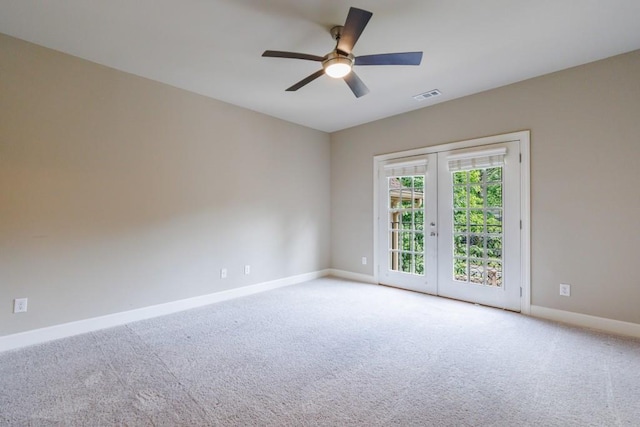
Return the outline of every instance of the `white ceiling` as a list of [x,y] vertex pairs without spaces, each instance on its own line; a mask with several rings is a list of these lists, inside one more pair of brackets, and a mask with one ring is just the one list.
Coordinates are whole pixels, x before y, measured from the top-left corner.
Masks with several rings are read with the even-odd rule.
[[[640,0],[257,0],[0,0],[0,32],[118,69],[316,129],[331,132],[397,114],[640,48]],[[354,49],[355,55],[423,50],[424,57],[420,67],[379,66],[354,68],[372,92],[357,100],[344,82],[323,76],[296,92],[285,92],[286,88],[320,68],[318,62],[260,57],[265,49],[301,52],[322,56],[332,50],[335,44],[329,33],[330,27],[344,23],[350,5],[374,12],[372,18]],[[436,99],[417,102],[411,96],[437,88],[444,94]]]

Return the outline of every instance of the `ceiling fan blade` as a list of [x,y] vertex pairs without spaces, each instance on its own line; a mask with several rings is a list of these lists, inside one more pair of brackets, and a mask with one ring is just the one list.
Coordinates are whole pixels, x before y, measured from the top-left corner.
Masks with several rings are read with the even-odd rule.
[[337,49],[349,55],[372,16],[371,12],[356,8],[351,7],[346,20],[339,40],[337,45]]
[[290,87],[285,90],[287,91],[296,91],[324,74],[324,69],[320,69],[320,70],[314,73],[307,77]]
[[284,58],[297,59],[317,61],[320,62],[326,58],[319,56],[301,53],[281,51],[266,50],[262,55],[264,57],[271,57]]
[[354,71],[352,71],[344,77],[345,82],[347,83],[356,97],[359,98],[369,93],[369,89],[360,78],[356,75]]
[[406,52],[402,53],[396,53],[380,54],[360,56],[356,57],[355,60],[354,65],[420,65],[423,56],[423,52]]

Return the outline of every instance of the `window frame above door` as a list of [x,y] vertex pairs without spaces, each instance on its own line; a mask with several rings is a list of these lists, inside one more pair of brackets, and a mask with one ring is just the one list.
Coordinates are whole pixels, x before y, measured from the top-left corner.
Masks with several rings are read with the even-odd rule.
[[374,226],[373,235],[373,277],[376,283],[379,283],[380,260],[378,254],[379,234],[379,174],[381,169],[393,162],[414,159],[434,153],[482,146],[486,145],[516,141],[520,141],[520,187],[521,237],[520,241],[521,247],[521,270],[520,279],[522,292],[521,299],[521,313],[529,315],[531,311],[531,265],[530,186],[530,130],[524,130],[515,132],[467,140],[452,142],[399,152],[377,155],[373,159],[373,222]]

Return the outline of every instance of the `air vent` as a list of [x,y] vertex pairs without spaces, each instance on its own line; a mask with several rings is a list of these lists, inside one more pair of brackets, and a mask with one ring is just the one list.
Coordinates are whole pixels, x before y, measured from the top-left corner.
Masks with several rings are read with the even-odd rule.
[[422,101],[431,98],[436,97],[441,95],[441,93],[438,89],[434,89],[427,92],[426,92],[413,96],[414,99],[418,101]]

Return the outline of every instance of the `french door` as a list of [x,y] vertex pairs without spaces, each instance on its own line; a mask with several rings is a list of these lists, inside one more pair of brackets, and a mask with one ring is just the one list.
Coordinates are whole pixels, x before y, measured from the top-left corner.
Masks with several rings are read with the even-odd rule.
[[387,161],[379,168],[378,249],[379,282],[383,284],[512,310],[520,312],[520,262],[520,141],[502,143],[462,149],[436,152],[417,157]]
[[433,294],[437,294],[437,256],[434,250],[437,243],[437,233],[435,227],[438,212],[436,203],[437,193],[437,171],[431,166],[437,162],[437,154],[428,155],[388,162],[379,169],[380,181],[378,188],[382,191],[380,195],[379,228],[380,234],[379,265],[384,266],[379,277],[380,283]]

